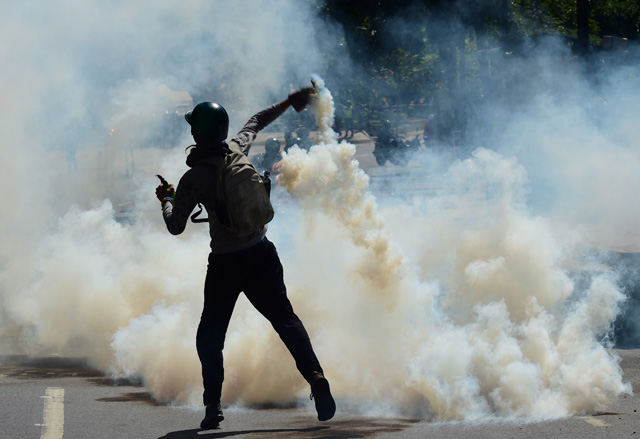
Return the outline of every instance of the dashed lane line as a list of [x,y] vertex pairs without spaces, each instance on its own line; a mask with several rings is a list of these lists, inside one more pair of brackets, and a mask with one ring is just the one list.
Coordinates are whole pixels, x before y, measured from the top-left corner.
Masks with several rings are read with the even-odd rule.
[[64,430],[64,389],[57,387],[50,387],[46,389],[45,396],[43,396],[44,402],[43,429],[40,439],[62,439]]

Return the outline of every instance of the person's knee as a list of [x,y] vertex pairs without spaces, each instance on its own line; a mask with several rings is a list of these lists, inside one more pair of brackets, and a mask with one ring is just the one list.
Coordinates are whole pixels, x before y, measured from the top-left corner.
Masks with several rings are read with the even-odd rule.
[[201,324],[198,329],[196,337],[196,347],[198,351],[220,351],[223,349],[225,340],[225,331],[212,325],[203,325]]
[[290,334],[296,336],[300,333],[305,332],[304,326],[302,322],[296,314],[291,309],[290,311],[284,312],[272,319],[270,321],[274,329],[281,335]]

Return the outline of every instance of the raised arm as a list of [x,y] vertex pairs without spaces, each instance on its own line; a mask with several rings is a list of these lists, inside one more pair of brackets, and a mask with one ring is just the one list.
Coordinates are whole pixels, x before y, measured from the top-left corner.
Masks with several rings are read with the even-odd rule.
[[289,106],[293,106],[295,110],[299,112],[303,110],[309,102],[315,90],[313,87],[307,87],[290,93],[288,98],[261,111],[252,116],[238,133],[238,134],[230,140],[238,144],[245,155],[248,155],[252,143],[258,133],[281,115]]

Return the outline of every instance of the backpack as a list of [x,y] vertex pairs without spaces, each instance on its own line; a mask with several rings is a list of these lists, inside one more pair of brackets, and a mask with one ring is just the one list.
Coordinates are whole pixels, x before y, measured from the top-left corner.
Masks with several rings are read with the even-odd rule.
[[[248,158],[235,142],[229,142],[224,155],[217,155],[203,159],[197,163],[214,167],[216,174],[216,204],[215,208],[216,216],[220,222],[225,228],[241,238],[248,236],[271,221],[274,216],[274,210],[270,200],[270,193],[271,183],[268,170],[261,176]],[[199,204],[200,210],[190,217],[193,222],[207,222],[209,219],[199,219],[195,218],[202,212],[202,206]]]

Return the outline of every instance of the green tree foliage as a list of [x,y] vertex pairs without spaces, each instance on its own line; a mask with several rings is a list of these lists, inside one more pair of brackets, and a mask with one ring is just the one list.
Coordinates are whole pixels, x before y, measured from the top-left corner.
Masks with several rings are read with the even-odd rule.
[[[306,0],[315,6],[321,17],[340,24],[345,35],[342,41],[350,57],[360,68],[342,94],[360,102],[375,104],[383,97],[406,102],[418,96],[455,100],[460,92],[464,95],[470,88],[482,95],[486,90],[486,81],[496,56],[518,49],[522,55],[528,50],[525,41],[542,36],[553,35],[563,37],[566,44],[574,48],[577,41],[577,0],[421,0]],[[588,28],[590,41],[594,46],[600,44],[602,35],[614,35],[637,40],[640,34],[640,2],[636,0],[583,0],[588,7],[589,19]]]
[[575,37],[576,0],[556,0],[552,1],[544,0],[513,0],[513,21],[519,33],[524,36],[533,36],[541,34],[560,34],[567,35],[573,33]]
[[612,35],[637,40],[640,36],[640,2],[636,1],[622,0],[592,0],[591,16],[593,20],[597,22],[601,30],[603,35]]

